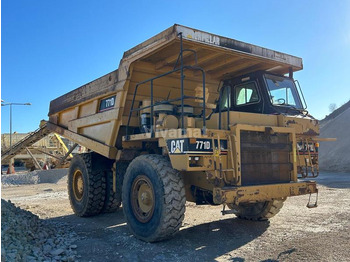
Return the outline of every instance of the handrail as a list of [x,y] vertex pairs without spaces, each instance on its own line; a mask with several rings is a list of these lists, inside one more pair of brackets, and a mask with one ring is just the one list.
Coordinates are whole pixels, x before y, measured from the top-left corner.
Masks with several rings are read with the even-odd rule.
[[[231,93],[231,89],[227,86],[228,87],[224,86],[222,89],[221,93],[219,97],[218,105],[219,113],[219,119],[218,127],[220,131],[222,128],[222,112],[221,105],[223,93],[226,91],[226,94],[228,100],[227,109],[227,130],[230,130],[230,116],[231,102],[231,98],[232,94]],[[226,90],[224,89],[226,88]]]
[[[197,54],[195,50],[191,49],[183,49],[182,52],[186,52],[185,51],[194,53],[195,63],[196,67],[198,64]],[[173,69],[175,70],[179,60],[181,56],[181,53],[180,53],[175,64]]]
[[[195,53],[195,59],[197,64],[197,60],[196,51],[188,49],[183,49],[182,37],[182,33],[179,33],[180,37],[180,46],[181,44],[180,53],[178,59],[173,70],[167,72],[159,75],[137,83],[134,92],[126,128],[126,140],[130,140],[129,133],[129,129],[131,117],[133,112],[137,112],[145,109],[150,108],[151,110],[150,124],[151,128],[151,137],[153,138],[155,135],[155,130],[153,122],[154,120],[154,112],[153,110],[156,105],[172,102],[181,101],[181,118],[182,134],[185,134],[184,123],[184,99],[196,99],[203,100],[203,105],[202,118],[203,124],[202,133],[206,133],[206,121],[205,110],[206,106],[205,89],[205,72],[203,68],[196,66],[183,65],[183,51],[190,51]],[[158,102],[154,103],[153,88],[153,82],[158,79],[179,71],[181,71],[181,97],[165,101]],[[201,71],[202,75],[203,87],[203,97],[191,96],[185,96],[184,93],[184,82],[183,84],[184,77],[183,73],[184,69],[196,70]],[[139,86],[150,82],[150,87],[151,105],[134,109],[134,107],[136,96]],[[175,68],[178,62],[180,57],[181,63],[180,68]]]
[[298,80],[294,80],[295,83],[297,83],[298,88],[302,96],[302,97],[305,107],[304,109],[307,109],[307,106],[306,101],[303,94],[300,84]]

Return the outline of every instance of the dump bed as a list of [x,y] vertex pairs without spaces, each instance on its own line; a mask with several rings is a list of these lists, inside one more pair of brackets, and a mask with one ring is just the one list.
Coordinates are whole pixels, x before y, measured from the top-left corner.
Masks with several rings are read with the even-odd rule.
[[[77,143],[110,158],[117,158],[121,139],[125,132],[124,126],[127,122],[136,85],[145,80],[170,71],[176,67],[180,50],[180,33],[182,33],[184,51],[192,49],[183,53],[184,64],[191,65],[195,64],[204,69],[206,76],[206,100],[207,104],[214,103],[218,96],[218,89],[222,80],[261,70],[279,74],[297,71],[302,69],[302,59],[297,57],[239,41],[178,25],[174,25],[161,33],[125,52],[118,69],[72,91],[50,102],[48,127],[53,131],[60,134]],[[180,76],[177,72],[154,81],[154,97],[157,102],[180,96]],[[202,75],[194,71],[185,71],[184,88],[188,95],[197,96],[198,92],[202,87]],[[135,101],[136,105],[150,96],[149,84],[139,89]],[[130,126],[139,127],[139,119],[135,114],[131,119]]]

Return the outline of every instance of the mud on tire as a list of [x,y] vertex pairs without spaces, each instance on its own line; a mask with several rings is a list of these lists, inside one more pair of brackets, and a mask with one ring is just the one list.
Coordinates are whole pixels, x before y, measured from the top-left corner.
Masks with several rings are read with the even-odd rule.
[[101,171],[100,158],[98,154],[93,152],[91,153],[87,153],[74,156],[69,167],[68,178],[68,192],[71,206],[74,212],[78,216],[85,217],[99,214],[104,205],[106,183],[105,182],[105,177]]
[[127,169],[124,179],[122,194],[123,201],[123,210],[131,232],[138,238],[144,241],[150,242],[154,242],[166,239],[172,237],[179,229],[184,218],[185,208],[185,193],[183,181],[180,173],[172,168],[168,159],[159,155],[143,155],[136,158],[132,161]]
[[233,210],[236,216],[242,219],[259,221],[263,221],[268,219],[274,216],[280,211],[283,206],[283,201],[284,203],[285,199],[278,199],[280,200],[275,200],[255,203],[251,203],[236,205],[228,205],[229,208]]

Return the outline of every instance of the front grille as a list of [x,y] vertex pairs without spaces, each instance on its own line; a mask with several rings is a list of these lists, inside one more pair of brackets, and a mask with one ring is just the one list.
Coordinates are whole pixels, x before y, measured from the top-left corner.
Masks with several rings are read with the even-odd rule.
[[290,159],[290,154],[292,150],[292,145],[289,138],[289,134],[280,133],[270,134],[266,132],[246,131],[241,131],[241,168],[242,186],[249,185],[266,184],[290,182],[291,178],[292,165]]

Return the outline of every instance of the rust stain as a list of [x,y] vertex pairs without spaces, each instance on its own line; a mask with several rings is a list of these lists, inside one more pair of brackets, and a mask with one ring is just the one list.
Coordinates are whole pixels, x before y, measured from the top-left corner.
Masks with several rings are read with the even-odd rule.
[[314,130],[313,129],[309,129],[308,131],[303,133],[303,135],[314,136],[316,136],[320,134],[318,133]]
[[308,191],[307,188],[299,188],[299,194],[304,194],[308,193],[309,189]]

